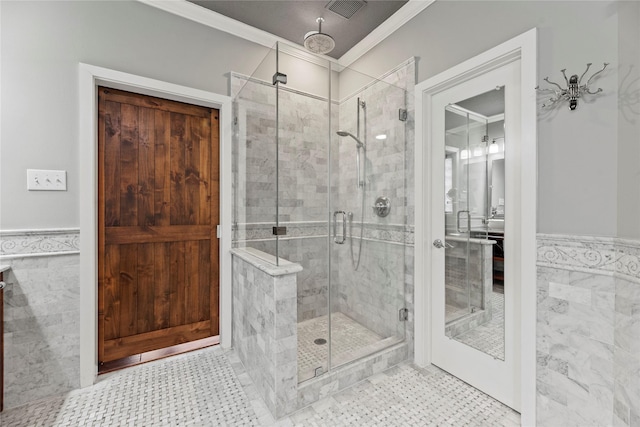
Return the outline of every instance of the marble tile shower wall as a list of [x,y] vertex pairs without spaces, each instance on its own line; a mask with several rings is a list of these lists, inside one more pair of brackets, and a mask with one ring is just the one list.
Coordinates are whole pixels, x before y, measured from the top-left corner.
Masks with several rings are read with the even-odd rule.
[[[231,92],[235,96],[234,109],[235,124],[234,133],[234,144],[232,144],[232,163],[234,206],[234,221],[241,223],[275,222],[275,207],[276,191],[275,168],[276,160],[275,143],[276,131],[275,127],[276,119],[275,103],[276,99],[275,87],[265,85],[253,80],[232,75],[231,82]],[[242,163],[237,159],[243,159]]]
[[[328,314],[328,270],[326,229],[325,236],[309,237],[302,239],[282,239],[279,244],[279,252],[281,257],[287,260],[304,266],[303,270],[298,273],[297,278],[297,318],[298,322],[315,318]],[[251,246],[266,253],[271,242],[262,240],[251,241]]]
[[[385,242],[368,240],[363,242],[359,269],[355,271],[351,265],[351,246],[349,242],[339,247],[336,251],[336,257],[341,261],[341,267],[338,271],[338,280],[334,281],[333,290],[333,310],[345,314],[384,338],[393,337],[403,338],[405,331],[405,324],[399,320],[399,309],[405,307],[404,288],[405,284],[403,280],[405,264],[404,259],[404,246]],[[354,242],[353,246],[354,256],[357,260],[358,243]]]
[[55,394],[79,387],[79,258],[78,254],[79,230],[36,230],[38,231],[0,232],[0,264],[10,265],[12,269],[4,274],[7,285],[4,291],[5,391],[5,408],[16,407]]
[[[279,202],[279,220],[283,222],[297,222],[326,221],[328,187],[327,180],[329,164],[326,146],[329,129],[329,106],[326,99],[306,94],[284,87],[279,92],[278,108],[279,172],[278,180]],[[275,87],[264,82],[242,76],[234,73],[231,80],[232,94],[235,99],[235,112],[237,119],[233,155],[235,218],[239,224],[275,222],[276,206],[276,96]],[[332,112],[337,121],[337,112]]]
[[[340,127],[357,135],[357,100],[365,101],[365,107],[360,109],[360,138],[366,143],[365,202],[365,222],[374,226],[378,224],[406,224],[405,210],[407,190],[405,186],[405,154],[406,142],[405,121],[399,120],[399,109],[407,109],[407,94],[403,88],[390,83],[388,79],[397,84],[397,71],[384,80],[372,85],[340,102]],[[340,166],[332,178],[332,182],[337,182],[339,207],[343,210],[354,212],[354,220],[360,222],[361,200],[360,195],[362,190],[357,188],[356,147],[350,139],[338,145]],[[388,216],[383,218],[376,216],[372,208],[378,195],[390,198],[392,208]],[[376,139],[381,135],[386,135],[386,140]]]
[[[287,226],[287,238],[279,240],[279,257],[303,264],[304,268],[298,278],[298,321],[305,320],[327,314],[328,268],[326,244],[327,228],[327,206],[329,161],[326,146],[329,129],[329,107],[328,100],[283,87],[279,94],[279,139],[278,214],[280,225]],[[235,239],[236,246],[248,245],[275,256],[276,250],[271,228],[276,218],[276,157],[275,148],[276,122],[274,85],[233,73],[231,81],[237,120],[233,154]],[[338,121],[338,108],[332,108],[333,120]]]
[[537,408],[539,425],[598,425],[637,426],[640,422],[640,242],[608,238],[549,235],[538,235],[537,368]]

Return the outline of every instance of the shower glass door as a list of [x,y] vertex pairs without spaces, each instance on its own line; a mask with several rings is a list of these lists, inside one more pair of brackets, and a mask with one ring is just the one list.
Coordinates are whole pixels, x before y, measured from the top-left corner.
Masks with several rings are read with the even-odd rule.
[[339,74],[333,105],[337,114],[332,115],[332,133],[330,143],[329,226],[330,278],[330,367],[334,368],[372,354],[404,340],[406,323],[404,319],[405,298],[404,285],[405,270],[406,192],[407,163],[414,161],[406,156],[405,119],[407,91],[391,83],[398,81],[393,74],[383,82],[349,69],[342,69]]

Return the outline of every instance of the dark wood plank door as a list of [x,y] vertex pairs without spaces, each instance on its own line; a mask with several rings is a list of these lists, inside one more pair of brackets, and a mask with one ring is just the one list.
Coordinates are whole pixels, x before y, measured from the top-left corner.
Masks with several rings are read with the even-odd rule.
[[103,363],[219,334],[219,278],[217,226],[219,219],[219,131],[218,110],[100,87],[98,129],[99,156],[98,245],[99,363]]

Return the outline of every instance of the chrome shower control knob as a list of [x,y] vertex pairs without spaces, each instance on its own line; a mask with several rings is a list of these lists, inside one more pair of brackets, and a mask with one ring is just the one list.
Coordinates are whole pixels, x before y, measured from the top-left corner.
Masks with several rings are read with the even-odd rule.
[[385,217],[389,215],[391,206],[390,205],[390,200],[388,197],[380,196],[376,199],[373,209],[375,214],[380,217]]

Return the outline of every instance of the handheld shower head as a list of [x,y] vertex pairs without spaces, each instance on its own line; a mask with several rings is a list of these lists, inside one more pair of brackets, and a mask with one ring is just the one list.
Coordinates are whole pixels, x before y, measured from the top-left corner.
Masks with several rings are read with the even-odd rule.
[[339,136],[344,137],[348,136],[355,140],[358,148],[364,147],[364,143],[357,138],[357,137],[350,133],[346,131],[340,130],[338,130],[337,133]]

